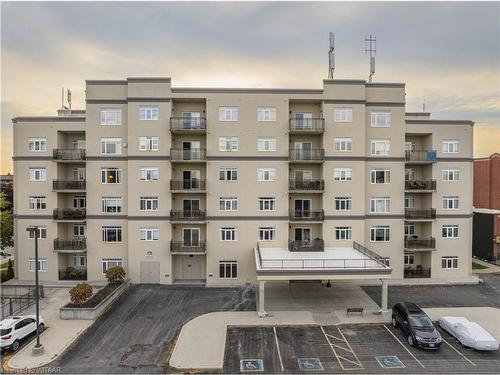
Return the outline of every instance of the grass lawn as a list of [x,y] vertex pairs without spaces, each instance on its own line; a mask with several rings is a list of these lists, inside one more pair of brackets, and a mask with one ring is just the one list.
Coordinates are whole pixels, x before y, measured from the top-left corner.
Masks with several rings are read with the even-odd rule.
[[475,270],[481,269],[485,269],[490,267],[488,267],[483,265],[475,262],[472,262],[472,269],[477,269]]

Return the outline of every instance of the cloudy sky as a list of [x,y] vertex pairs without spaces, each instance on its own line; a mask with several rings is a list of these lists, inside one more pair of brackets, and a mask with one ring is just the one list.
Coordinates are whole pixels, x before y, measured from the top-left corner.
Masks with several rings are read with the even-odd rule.
[[327,72],[328,31],[336,32],[337,67],[334,78],[367,79],[368,61],[363,52],[365,34],[376,34],[378,42],[376,81],[407,82],[407,111],[421,110],[423,100],[435,118],[470,119],[475,121],[475,156],[486,156],[500,149],[500,3],[415,2],[411,3],[288,3],[284,2],[228,3],[137,3],[133,2],[17,3],[1,2],[1,172],[12,170],[12,117],[22,115],[53,115],[60,105],[61,86],[72,90],[74,108],[84,108],[84,79],[121,79],[131,76],[171,76],[173,86],[286,87],[320,88]]

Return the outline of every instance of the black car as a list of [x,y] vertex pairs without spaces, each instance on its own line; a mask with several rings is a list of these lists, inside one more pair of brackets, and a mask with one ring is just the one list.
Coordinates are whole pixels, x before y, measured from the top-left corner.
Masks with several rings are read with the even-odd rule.
[[433,324],[430,318],[425,314],[423,310],[413,303],[407,302],[395,304],[392,309],[392,325],[395,327],[400,327],[407,338],[408,344],[426,349],[437,349],[441,346],[442,339],[440,334]]

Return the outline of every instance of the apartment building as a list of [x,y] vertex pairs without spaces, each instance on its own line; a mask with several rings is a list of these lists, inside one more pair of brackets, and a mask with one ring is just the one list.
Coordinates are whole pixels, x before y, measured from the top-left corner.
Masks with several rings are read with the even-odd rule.
[[[301,261],[356,248],[383,265],[385,277],[396,279],[412,277],[464,279],[470,277],[472,209],[472,121],[432,120],[429,113],[405,113],[405,84],[395,83],[368,83],[363,80],[325,80],[321,89],[172,88],[170,78],[129,78],[125,80],[86,80],[86,110],[61,110],[55,117],[20,117],[14,118],[15,236],[18,258],[16,264],[19,280],[34,278],[33,242],[25,228],[34,224],[41,227],[39,268],[42,280],[81,279],[102,280],[107,267],[122,265],[134,283],[178,283],[197,282],[212,286],[229,286],[257,282],[261,250],[268,254],[301,255]],[[326,274],[305,273],[300,278],[334,278]]]

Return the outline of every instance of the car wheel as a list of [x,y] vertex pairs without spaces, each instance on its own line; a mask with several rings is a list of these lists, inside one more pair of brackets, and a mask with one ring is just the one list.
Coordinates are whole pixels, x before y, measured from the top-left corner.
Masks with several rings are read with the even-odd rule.
[[42,333],[44,330],[44,323],[40,323],[38,327],[38,333]]
[[392,318],[392,323],[393,327],[397,328],[398,325],[396,320],[394,316]]
[[15,340],[12,345],[11,350],[12,348],[12,352],[16,352],[19,349],[20,345],[19,340]]
[[413,347],[415,344],[413,337],[410,333],[407,338],[408,344]]

